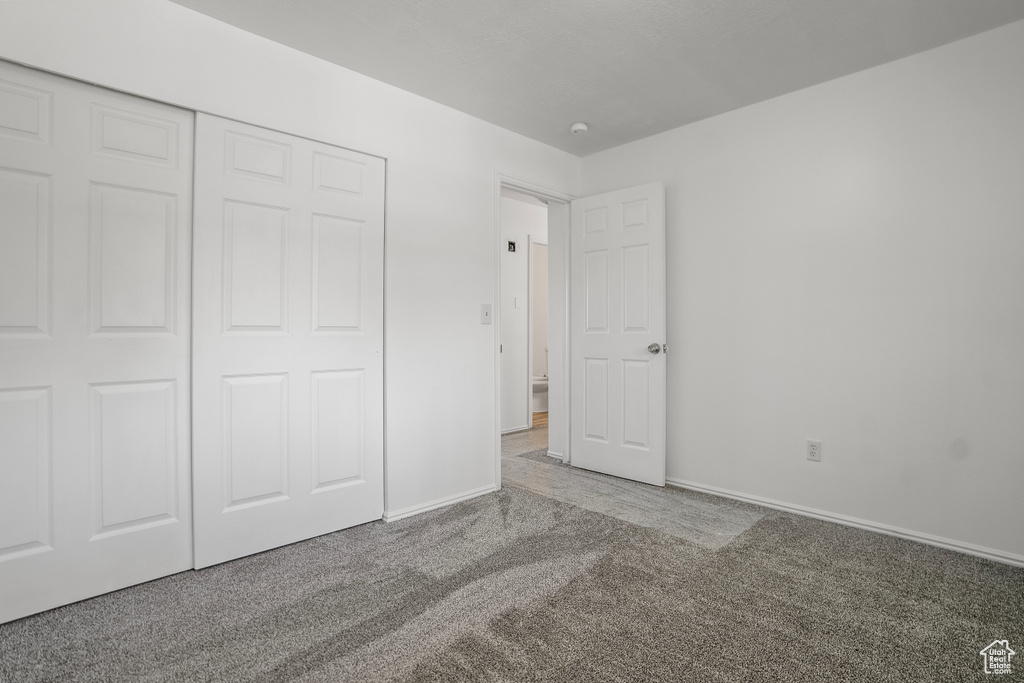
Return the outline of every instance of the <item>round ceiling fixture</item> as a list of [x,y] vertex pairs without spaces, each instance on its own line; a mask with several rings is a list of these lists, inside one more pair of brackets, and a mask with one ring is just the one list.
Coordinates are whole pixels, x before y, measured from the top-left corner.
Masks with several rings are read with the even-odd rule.
[[575,135],[579,135],[584,134],[588,132],[589,128],[587,124],[582,122],[577,122],[572,124],[570,128],[570,132]]

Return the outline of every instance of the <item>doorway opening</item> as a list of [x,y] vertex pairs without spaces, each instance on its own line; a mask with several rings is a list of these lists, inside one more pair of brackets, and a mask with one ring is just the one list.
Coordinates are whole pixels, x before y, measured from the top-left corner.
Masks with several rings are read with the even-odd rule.
[[548,253],[548,201],[507,187],[502,187],[499,214],[502,250],[500,265],[500,359],[502,456],[512,456],[544,451],[548,449]]
[[[661,181],[579,198],[551,193],[495,175],[495,288],[506,309],[512,295],[504,283],[506,254],[519,252],[521,239],[507,239],[510,220],[501,211],[515,202],[509,190],[547,201],[548,283],[548,411],[547,448],[536,452],[534,459],[552,456],[580,468],[660,486],[665,485],[666,457],[666,385],[665,190]],[[516,409],[516,403],[505,406],[502,366],[505,361],[503,307],[499,306],[495,333],[496,489],[502,488],[502,433],[528,430],[530,424],[524,413],[518,426],[501,419],[506,408]]]
[[568,433],[567,386],[567,248],[569,204],[570,197],[528,184],[499,177],[496,185],[497,289],[499,293],[496,309],[496,391],[497,443],[496,484],[500,488],[501,457],[528,454],[566,459],[564,444]]
[[531,428],[548,427],[548,352],[548,247],[546,237],[542,240],[531,236],[530,241],[529,276],[529,300],[530,306],[528,343],[530,354],[531,382]]

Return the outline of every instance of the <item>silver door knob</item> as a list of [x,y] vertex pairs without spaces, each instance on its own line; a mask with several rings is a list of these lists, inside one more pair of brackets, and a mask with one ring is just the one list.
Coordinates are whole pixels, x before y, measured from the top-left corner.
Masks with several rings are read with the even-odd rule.
[[653,343],[648,346],[647,350],[652,354],[658,354],[661,350],[661,345],[657,343]]

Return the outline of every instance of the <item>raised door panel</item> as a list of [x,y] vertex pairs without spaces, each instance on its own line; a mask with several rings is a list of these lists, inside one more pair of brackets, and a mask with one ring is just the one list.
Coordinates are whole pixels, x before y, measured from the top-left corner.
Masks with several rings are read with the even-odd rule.
[[50,210],[51,178],[47,175],[0,168],[0,204],[3,208],[3,229],[0,233],[0,335],[33,336],[46,336],[49,328],[50,294],[51,228]]
[[0,460],[0,520],[5,520],[0,526],[0,563],[13,560],[22,555],[50,549],[52,532],[51,449],[50,431],[51,389],[47,388],[0,389],[0,453],[5,454]]
[[590,333],[600,333],[607,332],[609,327],[608,273],[608,252],[605,250],[586,252],[585,259],[585,332]]
[[622,273],[623,333],[650,333],[650,316],[649,293],[650,287],[648,245],[636,245],[622,248]]
[[50,90],[31,86],[24,82],[0,79],[0,136],[6,136],[17,139],[49,144],[52,136],[52,115],[54,92]]
[[639,230],[647,227],[648,223],[648,214],[649,198],[642,198],[637,200],[624,202],[621,204],[622,216],[622,227],[623,231]]
[[178,520],[177,476],[179,450],[177,446],[175,381],[157,381],[92,385],[92,470],[94,474],[94,539],[109,534],[136,531],[152,525]]
[[178,168],[180,125],[177,121],[164,119],[136,112],[95,104],[92,113],[93,120],[92,143],[93,152],[130,161],[161,165],[174,169]]
[[233,377],[225,377],[223,393],[224,423],[222,432],[224,436],[223,463],[226,479],[224,509],[227,510],[286,499],[288,491],[288,443],[287,374],[271,374]]
[[359,332],[362,327],[363,286],[364,258],[364,225],[362,221],[333,216],[313,215],[312,242],[313,257],[312,294],[312,330],[317,333],[338,332]]
[[585,391],[584,395],[585,409],[585,439],[607,442],[609,437],[609,363],[607,358],[585,358]]
[[606,232],[608,228],[608,210],[607,206],[599,206],[585,210],[583,215],[584,225],[584,235],[588,237]]
[[289,184],[291,179],[291,146],[271,139],[230,131],[225,134],[226,162],[226,173],[244,178],[280,184]]
[[313,152],[314,166],[314,189],[321,191],[342,193],[357,196],[363,195],[367,171],[367,161],[353,158],[347,158],[322,152]]
[[312,391],[313,472],[313,491],[322,491],[364,481],[365,443],[365,369],[325,371],[313,373]]
[[286,332],[288,309],[288,209],[229,200],[224,202],[224,238],[223,293],[225,330],[232,333]]
[[650,401],[650,360],[631,360],[627,359],[622,361],[622,396],[620,401],[623,412],[622,445],[638,448],[648,449],[650,445],[649,425]]
[[163,193],[96,183],[91,188],[90,253],[92,332],[104,334],[157,333],[174,334],[176,318],[176,264],[180,256],[177,252],[178,197]]

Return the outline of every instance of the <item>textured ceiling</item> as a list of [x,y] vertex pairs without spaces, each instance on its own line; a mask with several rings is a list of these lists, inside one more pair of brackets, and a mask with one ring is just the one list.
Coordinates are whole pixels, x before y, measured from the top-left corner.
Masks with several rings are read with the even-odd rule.
[[[581,156],[890,61],[1024,18],[1023,0],[213,0],[173,0],[179,4]],[[591,133],[575,137],[567,130],[573,121],[588,122]]]

